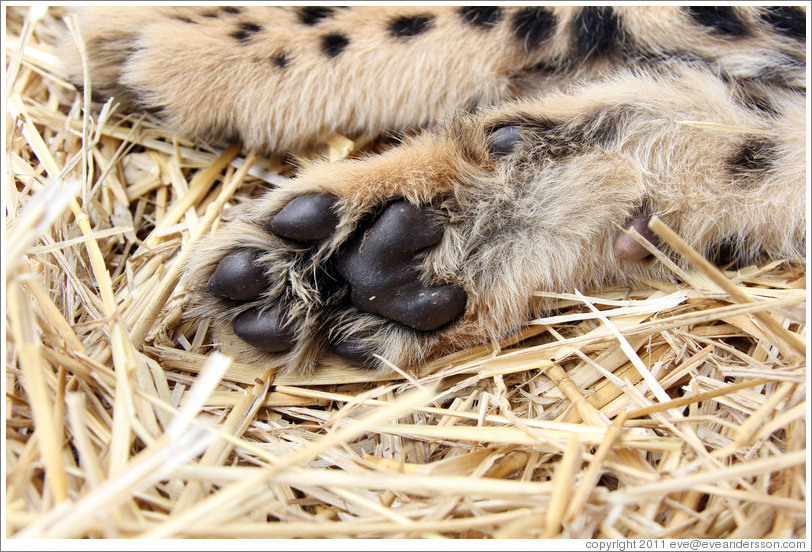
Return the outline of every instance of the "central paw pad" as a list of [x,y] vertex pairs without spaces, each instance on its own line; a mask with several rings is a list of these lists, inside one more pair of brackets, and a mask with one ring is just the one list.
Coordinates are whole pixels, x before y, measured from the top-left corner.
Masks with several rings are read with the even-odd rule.
[[435,330],[455,319],[465,309],[466,295],[460,287],[449,284],[433,286],[419,282],[419,274],[414,262],[416,253],[439,242],[444,234],[442,229],[430,212],[418,208],[404,201],[399,201],[389,206],[380,217],[360,239],[356,240],[338,260],[338,270],[351,286],[351,301],[359,310],[380,315],[421,331]]

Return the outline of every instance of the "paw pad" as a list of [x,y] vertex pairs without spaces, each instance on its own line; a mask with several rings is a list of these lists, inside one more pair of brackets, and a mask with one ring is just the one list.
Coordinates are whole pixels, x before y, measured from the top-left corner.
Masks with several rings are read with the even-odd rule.
[[355,242],[338,260],[338,272],[349,282],[351,289],[351,301],[359,310],[380,315],[421,331],[435,330],[450,322],[465,310],[466,294],[459,286],[449,285],[428,286],[420,283],[414,261],[416,252],[440,242],[444,232],[431,213],[403,201],[399,201],[389,206],[363,237]]
[[236,335],[251,345],[261,350],[269,352],[284,352],[293,347],[294,337],[288,328],[284,327],[280,318],[271,312],[262,312],[251,310],[241,314],[234,320],[233,329]]
[[270,222],[269,229],[275,235],[296,241],[309,242],[322,240],[331,236],[339,222],[334,210],[336,197],[317,194],[309,194],[292,199]]
[[210,279],[208,283],[208,288],[211,293],[234,300],[246,301],[255,299],[260,296],[267,286],[263,269],[255,262],[256,254],[253,250],[242,249],[229,254],[221,260]]
[[375,367],[378,362],[363,339],[355,338],[350,337],[344,340],[332,343],[331,348],[335,354],[348,361],[362,366]]

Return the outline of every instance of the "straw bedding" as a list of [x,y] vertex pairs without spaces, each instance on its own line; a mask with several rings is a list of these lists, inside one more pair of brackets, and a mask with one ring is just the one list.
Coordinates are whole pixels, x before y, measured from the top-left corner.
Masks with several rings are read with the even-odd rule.
[[[61,12],[18,9],[8,11],[6,30],[5,220],[6,394],[6,530],[9,537],[411,538],[415,537],[714,538],[806,538],[806,388],[805,263],[789,259],[722,272],[683,249],[695,269],[681,275],[683,284],[648,282],[635,289],[583,290],[560,296],[555,316],[532,321],[510,341],[467,350],[383,379],[329,358],[313,376],[277,375],[274,366],[245,366],[212,349],[207,324],[184,318],[184,291],[178,287],[179,266],[201,237],[218,226],[220,214],[295,173],[286,159],[258,157],[234,147],[218,150],[169,135],[146,117],[88,103],[61,75],[51,33]],[[355,145],[338,136],[319,154],[341,155]],[[677,249],[682,241],[660,226],[657,233]]]

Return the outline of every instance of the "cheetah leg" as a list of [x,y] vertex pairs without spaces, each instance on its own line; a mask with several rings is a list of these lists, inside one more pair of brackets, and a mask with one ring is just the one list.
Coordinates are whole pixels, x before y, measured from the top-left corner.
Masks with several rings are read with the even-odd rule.
[[[355,7],[347,9],[322,6],[286,7],[253,6],[195,7],[175,6],[78,8],[79,28],[87,46],[92,89],[102,101],[112,94],[126,109],[150,112],[168,128],[184,136],[219,144],[240,140],[248,148],[271,152],[300,151],[322,143],[335,132],[361,139],[389,130],[398,132],[423,127],[460,110],[493,105],[578,81],[585,82],[630,64],[653,71],[669,60],[690,60],[710,66],[749,87],[755,75],[767,75],[772,83],[805,84],[803,71],[805,14],[800,8],[714,7],[426,6]],[[71,81],[84,86],[82,64],[69,37],[58,55],[65,60]],[[755,93],[753,102],[770,103],[761,94]]]
[[[529,320],[534,290],[563,292],[644,278],[669,278],[671,273],[624,238],[622,227],[644,229],[647,218],[655,214],[706,255],[727,243],[740,261],[762,256],[801,257],[805,242],[804,175],[804,94],[788,92],[781,98],[780,113],[766,114],[737,100],[724,81],[708,73],[683,68],[657,76],[623,75],[584,87],[576,94],[555,94],[457,117],[435,132],[424,134],[380,156],[310,167],[291,186],[272,192],[251,206],[251,211],[216,234],[187,271],[188,286],[199,293],[195,315],[214,317],[234,348],[257,352],[252,342],[272,351],[284,350],[288,367],[308,370],[328,348],[355,363],[382,368],[389,362],[403,366],[475,343],[503,337]],[[261,273],[264,284],[254,286]]]

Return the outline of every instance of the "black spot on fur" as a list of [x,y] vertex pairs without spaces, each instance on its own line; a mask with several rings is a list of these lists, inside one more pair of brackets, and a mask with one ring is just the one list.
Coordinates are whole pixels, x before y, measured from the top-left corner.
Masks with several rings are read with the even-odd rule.
[[250,39],[254,34],[262,30],[261,26],[254,23],[248,22],[240,23],[238,30],[231,33],[231,36],[236,39],[242,41],[246,41]]
[[616,50],[624,38],[620,20],[612,7],[584,7],[576,15],[573,22],[573,29],[576,53],[580,58],[588,60],[608,54]]
[[553,13],[549,9],[541,7],[524,8],[515,13],[512,22],[513,28],[516,38],[521,41],[526,51],[531,51],[537,48],[552,35],[556,25],[556,19]]
[[586,145],[593,145],[599,147],[610,147],[618,141],[628,120],[632,117],[634,112],[632,108],[622,105],[601,108],[595,113],[581,126],[580,131],[581,136],[579,141]]
[[290,60],[287,53],[282,52],[277,54],[272,57],[272,61],[275,65],[281,69],[287,67],[290,62]]
[[739,102],[747,108],[756,111],[766,114],[775,116],[779,116],[781,113],[779,109],[775,107],[773,103],[767,97],[742,90],[738,96]]
[[342,53],[349,43],[349,38],[345,35],[341,33],[332,33],[323,36],[321,40],[322,42],[321,46],[324,53],[331,58],[335,57]]
[[690,6],[684,8],[690,17],[697,23],[703,26],[711,28],[717,34],[729,37],[740,37],[747,33],[747,25],[738,12],[734,7],[726,6]]
[[174,15],[170,18],[186,23],[191,24],[197,24],[197,22],[188,17],[179,15]]
[[763,172],[769,170],[777,156],[777,148],[775,143],[770,139],[763,137],[756,137],[748,140],[730,160],[729,163],[732,171],[735,176],[744,177],[751,176],[755,172]]
[[501,8],[493,6],[465,6],[459,8],[459,12],[464,21],[469,24],[482,28],[490,28],[496,25],[502,19],[502,12]]
[[245,31],[249,33],[254,33],[258,32],[262,30],[261,26],[254,23],[248,22],[244,22],[239,25],[240,29]]
[[137,91],[130,87],[124,87],[120,90],[127,92],[120,93],[120,97],[116,97],[137,110],[150,114],[159,119],[163,118],[168,110],[165,105],[146,103],[138,93]]
[[419,15],[417,16],[399,17],[391,21],[388,30],[394,36],[400,38],[406,38],[415,36],[423,33],[430,29],[432,25],[434,17],[430,15]]
[[806,20],[804,12],[799,7],[783,6],[767,7],[760,17],[775,29],[779,33],[792,38],[805,38],[806,34]]
[[781,115],[780,111],[769,98],[760,93],[754,91],[745,83],[740,83],[733,87],[735,94],[734,98],[738,103],[746,108],[766,115],[777,116]]
[[[765,83],[760,79],[756,77],[736,77],[721,71],[719,77],[730,88],[734,101],[741,106],[764,115],[777,116],[781,115],[781,111],[769,98],[764,92],[764,88],[763,84],[767,84],[780,88],[787,88],[780,82],[772,82],[769,80]],[[806,91],[800,91],[801,95]]]
[[200,14],[204,17],[211,18],[215,18],[219,17],[219,13],[215,10],[207,10],[209,11],[205,11]]
[[241,8],[233,6],[225,6],[220,8],[223,12],[230,14],[238,14],[242,12]]
[[335,8],[324,6],[306,6],[298,9],[298,17],[300,22],[305,25],[311,26],[315,25],[324,19],[331,16],[335,13]]

